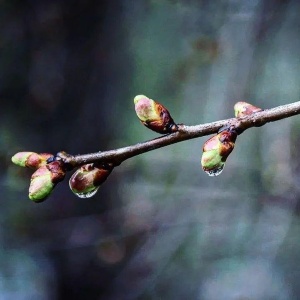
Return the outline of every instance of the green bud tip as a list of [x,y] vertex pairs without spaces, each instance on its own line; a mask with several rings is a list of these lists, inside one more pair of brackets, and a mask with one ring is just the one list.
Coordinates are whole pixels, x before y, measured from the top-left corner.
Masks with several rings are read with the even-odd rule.
[[160,116],[157,111],[155,105],[156,107],[156,105],[155,101],[143,95],[139,95],[134,98],[135,108],[136,113],[139,119],[143,122],[159,121],[160,120]]
[[64,179],[65,175],[65,171],[62,162],[58,161],[54,161],[37,169],[32,175],[29,190],[29,198],[35,202],[41,202],[45,200],[50,194],[54,188],[56,184]]
[[15,154],[11,159],[13,163],[17,165],[22,167],[26,167],[26,162],[29,156],[33,154],[37,154],[33,152],[19,152]]
[[137,104],[138,101],[144,98],[150,99],[149,98],[143,95],[137,95],[134,99],[134,104]]
[[217,149],[213,149],[206,152],[203,152],[201,160],[201,164],[204,171],[211,170],[217,168],[218,168],[224,164],[222,156],[219,154],[219,150]]
[[43,153],[39,154],[34,152],[20,152],[15,154],[12,158],[12,162],[17,165],[22,167],[26,167],[34,169],[36,169],[44,165],[46,165],[47,161],[47,159],[54,155],[47,153]]
[[52,181],[52,175],[51,171],[48,170],[47,166],[42,166],[32,175],[29,190],[29,198],[35,202],[41,202],[47,198],[49,196],[53,189],[55,185]]
[[244,117],[253,113],[260,111],[262,111],[262,109],[251,104],[243,101],[239,101],[241,102],[237,102],[234,106],[235,117],[240,118],[240,117]]

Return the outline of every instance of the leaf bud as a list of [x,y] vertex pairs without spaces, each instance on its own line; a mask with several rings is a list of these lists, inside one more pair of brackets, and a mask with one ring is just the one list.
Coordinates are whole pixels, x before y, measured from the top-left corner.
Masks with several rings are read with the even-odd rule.
[[234,106],[235,117],[239,118],[242,117],[246,116],[259,111],[262,111],[262,109],[255,106],[246,102],[240,101],[241,102],[237,102]]
[[139,95],[134,98],[135,109],[136,113],[142,124],[143,124],[150,129],[154,131],[159,133],[164,134],[175,132],[178,130],[178,126],[176,125],[169,112],[163,105],[143,95]]
[[33,152],[18,152],[11,159],[13,163],[17,165],[22,167],[26,167],[34,169],[38,169],[38,168],[47,164],[47,160],[54,155],[47,153],[40,153],[40,154]]
[[113,167],[109,166],[99,166],[99,167],[92,163],[93,164],[86,164],[77,169],[74,174],[70,177],[69,184],[70,188],[74,194],[81,198],[89,198],[93,196],[97,191],[100,185],[105,181],[112,171]]
[[234,126],[230,126],[230,127],[223,130],[206,141],[203,147],[203,152],[201,160],[202,167],[205,172],[210,176],[218,176],[223,170],[227,158],[234,148],[235,143],[237,136],[236,130],[235,130]]
[[29,189],[29,198],[35,202],[41,202],[45,200],[50,194],[54,188],[57,183],[63,180],[65,176],[65,173],[62,162],[55,161],[53,162],[42,166],[35,171],[32,176]]

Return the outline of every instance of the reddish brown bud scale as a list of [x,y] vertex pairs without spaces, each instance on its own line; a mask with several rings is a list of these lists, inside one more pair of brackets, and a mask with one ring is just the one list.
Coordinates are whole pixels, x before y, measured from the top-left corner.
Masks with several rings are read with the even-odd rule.
[[41,164],[42,160],[40,155],[36,153],[32,153],[27,159],[25,163],[25,166],[31,168],[37,168],[41,166]]
[[171,116],[169,112],[162,104],[158,103],[157,102],[155,108],[157,112],[157,113],[160,117],[160,119],[158,120],[142,122],[145,126],[153,130],[154,131],[162,134],[175,132],[179,129],[178,128]]
[[51,173],[51,179],[54,184],[56,184],[64,179],[66,173],[64,169],[64,164],[60,161],[55,161],[46,165],[46,166]]
[[209,151],[213,149],[216,149],[219,145],[219,139],[217,135],[214,136],[210,138],[204,143],[203,148],[204,153],[205,151]]
[[235,131],[225,130],[218,134],[219,141],[220,141],[222,146],[220,148],[220,155],[226,160],[229,155],[232,151],[234,147],[237,136],[237,134]]

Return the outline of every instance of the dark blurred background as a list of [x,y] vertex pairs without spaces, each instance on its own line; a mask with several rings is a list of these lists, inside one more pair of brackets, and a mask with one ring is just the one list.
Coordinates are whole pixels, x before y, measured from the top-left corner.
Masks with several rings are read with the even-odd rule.
[[1,193],[0,228],[0,299],[127,299],[272,300],[300,299],[300,219],[299,214],[300,182],[300,117],[295,117],[247,131],[239,138],[222,175],[211,179],[201,169],[200,162],[203,144],[207,137],[170,146],[130,159],[117,168],[93,199],[78,199],[69,189],[67,179],[56,187],[49,199],[41,204],[33,204],[28,198],[30,172],[12,165],[9,158],[18,151],[86,153],[117,148],[153,138],[158,135],[141,126],[134,112],[133,96],[144,94],[166,105],[177,122],[196,124],[232,117],[234,103],[243,99],[263,108],[299,101],[300,83],[300,5],[298,0],[222,0],[214,1],[186,0],[92,1],[0,0],[0,161],[2,172],[0,176]]

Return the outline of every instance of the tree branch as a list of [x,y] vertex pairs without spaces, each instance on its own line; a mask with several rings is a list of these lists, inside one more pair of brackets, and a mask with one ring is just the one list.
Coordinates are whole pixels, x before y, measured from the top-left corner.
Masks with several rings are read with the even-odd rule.
[[300,101],[288,104],[269,109],[263,110],[241,118],[234,118],[192,126],[183,125],[183,124],[178,125],[178,131],[174,133],[166,135],[144,142],[133,145],[112,150],[81,155],[71,155],[64,153],[59,153],[58,155],[63,162],[74,168],[84,164],[97,162],[98,163],[110,163],[114,165],[118,165],[130,158],[138,155],[147,152],[186,140],[197,138],[218,132],[221,127],[234,125],[239,135],[248,128],[262,126],[267,123],[279,120],[300,114]]
[[51,153],[18,152],[12,158],[12,162],[22,167],[28,167],[35,170],[31,177],[29,189],[29,198],[37,203],[44,201],[50,194],[58,183],[64,180],[67,171],[77,168],[69,180],[69,185],[72,192],[81,198],[88,198],[93,196],[97,191],[99,187],[108,177],[114,168],[127,159],[150,151],[183,141],[211,134],[218,133],[204,143],[201,161],[202,169],[210,176],[217,176],[222,172],[227,158],[233,149],[237,135],[249,128],[261,126],[267,123],[290,117],[294,115],[300,114],[300,101],[270,109],[263,110],[245,102],[237,102],[234,107],[235,115],[239,117],[193,126],[175,123],[168,111],[164,106],[140,94],[134,98],[136,114],[144,125],[157,132],[174,132],[139,144],[113,150],[81,155],[71,155],[65,152],[58,152],[54,157]]

